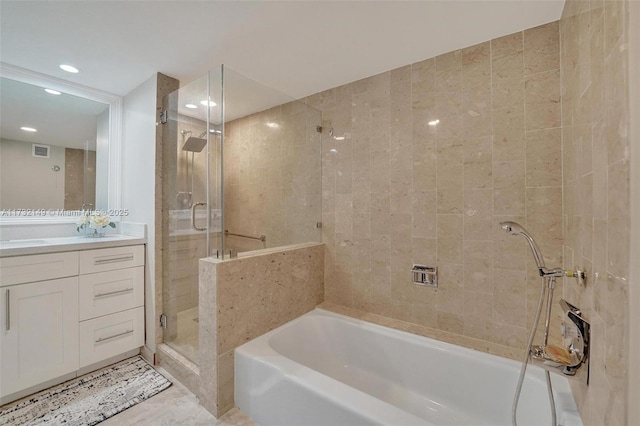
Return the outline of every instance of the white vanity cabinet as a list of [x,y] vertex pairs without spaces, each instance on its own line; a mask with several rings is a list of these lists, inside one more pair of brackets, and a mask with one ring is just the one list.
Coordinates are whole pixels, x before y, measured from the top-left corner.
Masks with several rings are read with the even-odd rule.
[[80,252],[80,277],[79,293],[80,315],[80,368],[84,367],[144,345],[144,246],[130,246]]
[[79,358],[78,349],[78,276],[3,287],[1,290],[2,298],[2,331],[0,335],[0,370],[1,374],[0,387],[0,395],[5,396],[77,370]]
[[144,345],[144,244],[127,246],[0,258],[0,402],[10,400],[38,390],[38,386],[47,387],[57,380],[67,380],[80,370],[87,371]]

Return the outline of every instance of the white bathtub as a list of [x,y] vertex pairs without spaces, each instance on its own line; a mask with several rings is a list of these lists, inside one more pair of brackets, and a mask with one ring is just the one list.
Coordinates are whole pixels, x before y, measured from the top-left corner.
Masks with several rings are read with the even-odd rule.
[[[235,352],[235,402],[238,407],[262,426],[275,425],[501,425],[509,426],[512,400],[520,368],[519,362],[396,330],[322,310],[317,309],[237,348]],[[550,425],[550,413],[543,370],[529,365],[518,411],[518,425]],[[552,375],[559,424],[565,426],[582,425],[566,378]]]

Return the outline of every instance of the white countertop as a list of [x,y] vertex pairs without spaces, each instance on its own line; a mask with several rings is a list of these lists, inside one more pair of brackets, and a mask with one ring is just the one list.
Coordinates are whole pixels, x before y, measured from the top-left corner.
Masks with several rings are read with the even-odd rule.
[[6,257],[60,252],[115,247],[142,244],[146,243],[145,238],[116,234],[108,234],[101,238],[89,238],[82,236],[65,237],[32,239],[20,239],[0,241],[0,257]]

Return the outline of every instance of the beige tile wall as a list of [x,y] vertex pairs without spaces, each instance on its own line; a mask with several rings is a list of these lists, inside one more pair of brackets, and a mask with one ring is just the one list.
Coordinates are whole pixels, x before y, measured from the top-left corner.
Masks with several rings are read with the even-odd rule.
[[629,77],[627,69],[628,51],[628,1],[596,1],[588,2],[568,0],[560,24],[561,45],[564,187],[565,266],[583,265],[588,273],[588,283],[583,289],[572,282],[566,283],[565,294],[569,301],[582,307],[591,321],[592,329],[591,381],[589,387],[572,385],[585,425],[616,425],[635,424],[626,418],[629,313],[627,306],[629,271],[630,194],[629,165]]
[[234,361],[233,352],[236,347],[312,310],[323,301],[323,245],[318,243],[296,245],[257,253],[225,261],[209,258],[200,260],[200,389],[201,401],[205,408],[218,417],[233,407],[234,377]]
[[[69,148],[65,148],[65,162],[64,171],[65,175],[64,182],[65,187],[64,202],[64,208],[67,210],[80,210],[84,208],[85,204],[92,204],[87,209],[95,208],[96,166],[96,152],[88,150]],[[88,168],[85,170],[85,155],[87,156]]]
[[267,110],[225,123],[224,158],[224,212],[225,228],[231,232],[253,236],[266,235],[265,242],[230,235],[225,242],[225,249],[233,248],[241,252],[313,241],[319,242],[321,238],[320,231],[314,226],[321,220],[320,135],[315,128],[321,124],[321,113],[309,107],[302,102],[294,101]]
[[[525,239],[505,235],[498,226],[502,220],[516,220],[525,226],[535,237],[551,267],[562,265],[562,185],[559,23],[554,22],[419,62],[313,95],[307,101],[323,112],[324,127],[333,127],[333,136],[323,134],[323,240],[326,244],[325,263],[325,299],[336,304],[522,350],[539,295],[540,283]],[[439,289],[413,286],[409,270],[413,263],[439,266]],[[440,120],[436,127],[427,124],[433,120]]]

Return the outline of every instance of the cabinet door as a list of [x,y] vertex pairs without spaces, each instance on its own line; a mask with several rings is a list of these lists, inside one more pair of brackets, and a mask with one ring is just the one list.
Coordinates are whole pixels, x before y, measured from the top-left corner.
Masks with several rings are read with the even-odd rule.
[[78,341],[78,277],[73,277],[12,286],[0,289],[1,302],[0,309],[0,323],[2,327],[0,334],[0,396],[5,396],[74,371],[79,368]]

